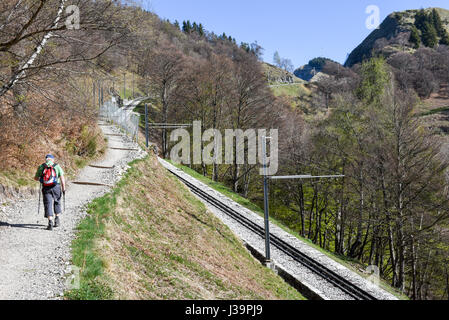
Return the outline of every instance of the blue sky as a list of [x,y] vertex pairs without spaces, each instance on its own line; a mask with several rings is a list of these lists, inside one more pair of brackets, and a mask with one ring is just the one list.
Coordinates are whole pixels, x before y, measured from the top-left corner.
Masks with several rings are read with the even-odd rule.
[[372,30],[367,29],[366,22],[370,14],[366,13],[366,8],[371,5],[376,5],[379,9],[381,22],[390,12],[431,7],[439,7],[449,9],[449,2],[445,0],[344,0],[337,1],[329,0],[230,0],[223,1],[211,0],[143,0],[144,8],[156,13],[160,18],[180,21],[187,20],[202,23],[207,30],[220,34],[225,33],[235,38],[237,42],[257,42],[265,49],[263,59],[272,64],[274,52],[278,51],[281,57],[291,59],[296,68],[307,63],[311,59],[318,56],[325,56],[343,64],[347,56]]

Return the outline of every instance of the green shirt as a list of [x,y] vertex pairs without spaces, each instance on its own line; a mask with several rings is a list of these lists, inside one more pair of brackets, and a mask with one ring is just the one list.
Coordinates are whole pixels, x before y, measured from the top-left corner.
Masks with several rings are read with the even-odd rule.
[[[60,178],[62,176],[64,176],[64,172],[62,168],[58,165],[60,164],[56,164],[56,166],[54,166],[58,179],[57,181],[59,185],[61,183]],[[38,167],[35,177],[39,179],[40,179],[44,169],[44,164],[43,164]],[[50,160],[46,162],[47,165],[51,165],[55,164]]]

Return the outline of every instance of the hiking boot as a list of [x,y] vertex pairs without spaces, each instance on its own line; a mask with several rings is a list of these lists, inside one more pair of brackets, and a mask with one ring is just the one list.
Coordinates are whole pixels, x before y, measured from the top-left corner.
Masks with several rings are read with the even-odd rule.
[[56,217],[54,223],[54,227],[59,227],[60,226],[60,222],[59,217]]
[[53,229],[53,222],[51,221],[50,220],[48,226],[46,230],[52,231]]

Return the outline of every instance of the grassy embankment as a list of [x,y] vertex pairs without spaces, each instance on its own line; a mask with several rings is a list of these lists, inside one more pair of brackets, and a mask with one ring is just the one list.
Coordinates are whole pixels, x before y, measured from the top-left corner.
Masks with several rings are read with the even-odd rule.
[[154,156],[149,156],[143,160],[134,161],[125,176],[110,193],[93,201],[88,208],[89,215],[79,226],[78,234],[72,245],[73,263],[81,268],[81,289],[66,292],[66,299],[282,299],[304,299],[301,295],[272,271],[264,267],[250,255],[239,240],[184,187],[159,164]]

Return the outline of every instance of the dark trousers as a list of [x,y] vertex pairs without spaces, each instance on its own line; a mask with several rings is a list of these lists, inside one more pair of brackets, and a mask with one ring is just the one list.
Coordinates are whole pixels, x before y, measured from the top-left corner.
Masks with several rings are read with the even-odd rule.
[[62,197],[61,186],[58,184],[52,187],[43,187],[42,191],[43,195],[43,199],[45,212],[45,218],[51,217],[55,214],[59,214],[58,215],[62,213],[61,202],[61,195]]

